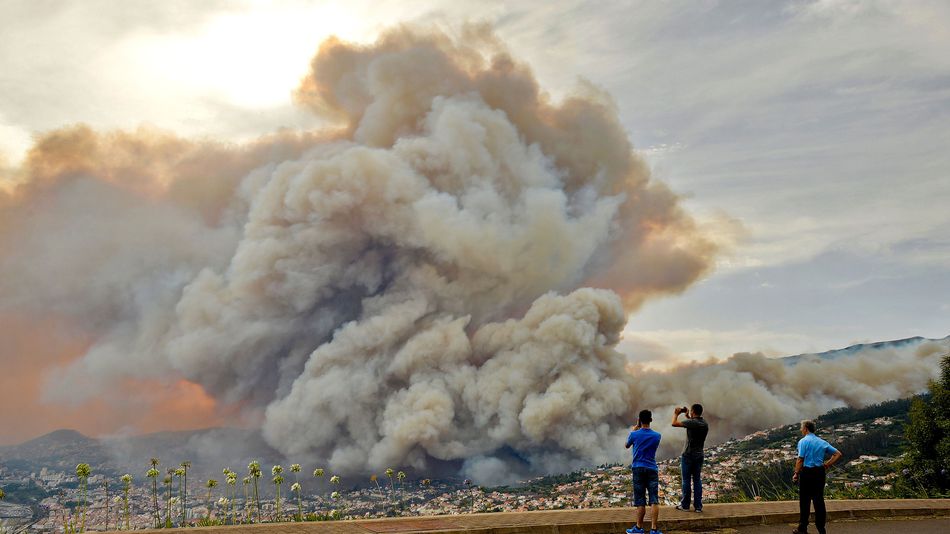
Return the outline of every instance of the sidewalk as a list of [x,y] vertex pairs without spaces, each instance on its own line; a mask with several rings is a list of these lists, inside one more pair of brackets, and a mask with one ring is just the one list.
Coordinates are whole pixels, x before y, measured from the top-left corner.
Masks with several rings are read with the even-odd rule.
[[[631,508],[611,508],[607,509],[492,513],[323,522],[283,523],[190,528],[188,533],[255,534],[408,534],[421,533],[444,534],[621,534],[634,523],[635,510]],[[663,530],[693,530],[766,524],[793,523],[798,519],[798,501],[793,501],[726,504],[706,504],[703,513],[682,512],[669,507],[661,507],[659,527]],[[950,517],[950,498],[924,500],[847,500],[827,501],[829,521],[848,519],[927,516],[934,517]]]

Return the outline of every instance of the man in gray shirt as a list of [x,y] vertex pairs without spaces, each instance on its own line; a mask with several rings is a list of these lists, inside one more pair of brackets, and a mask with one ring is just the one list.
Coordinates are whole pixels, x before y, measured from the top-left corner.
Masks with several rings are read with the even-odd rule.
[[681,459],[682,487],[682,495],[680,504],[675,507],[679,510],[689,511],[692,492],[692,502],[696,512],[702,512],[702,494],[701,471],[704,455],[704,443],[708,433],[708,424],[703,418],[703,405],[694,403],[688,411],[687,418],[681,421],[679,419],[680,414],[687,413],[687,408],[676,407],[674,413],[671,426],[685,428],[687,432],[687,440]]

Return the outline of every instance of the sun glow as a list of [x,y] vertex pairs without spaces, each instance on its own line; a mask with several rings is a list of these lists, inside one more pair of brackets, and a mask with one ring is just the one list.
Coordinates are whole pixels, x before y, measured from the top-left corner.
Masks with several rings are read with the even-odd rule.
[[202,94],[205,98],[223,101],[228,105],[245,108],[268,108],[288,104],[292,88],[297,86],[320,42],[333,34],[347,40],[365,39],[370,35],[363,23],[355,15],[336,5],[323,5],[304,8],[253,9],[245,12],[220,15],[190,34],[137,34],[122,47],[128,63],[138,70],[135,75],[149,90]]

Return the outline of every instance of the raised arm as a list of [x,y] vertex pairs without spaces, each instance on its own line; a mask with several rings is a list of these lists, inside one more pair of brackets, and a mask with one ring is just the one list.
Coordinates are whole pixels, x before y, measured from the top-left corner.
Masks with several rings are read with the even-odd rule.
[[625,446],[625,448],[629,449],[632,446],[633,442],[633,432],[637,431],[641,429],[641,426],[639,422],[633,427],[631,427],[631,432],[628,436]]
[[682,411],[680,407],[675,407],[674,412],[672,419],[672,426],[675,427],[684,427],[684,426],[678,419],[679,415],[683,412]]

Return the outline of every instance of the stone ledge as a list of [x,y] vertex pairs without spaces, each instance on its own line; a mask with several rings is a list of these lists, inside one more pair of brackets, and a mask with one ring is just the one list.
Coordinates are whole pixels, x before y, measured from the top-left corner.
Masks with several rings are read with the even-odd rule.
[[[257,534],[624,534],[624,530],[633,524],[636,512],[635,508],[610,508],[606,509],[491,513],[444,516],[418,516],[403,518],[373,519],[324,522],[280,523],[191,528],[186,531],[194,534]],[[669,507],[662,507],[660,514],[660,529],[682,531],[736,527],[754,525],[795,523],[798,518],[798,501],[773,502],[708,504],[702,514],[678,511]],[[916,500],[875,500],[827,501],[829,521],[859,519],[914,517],[950,517],[950,499],[920,499]]]

